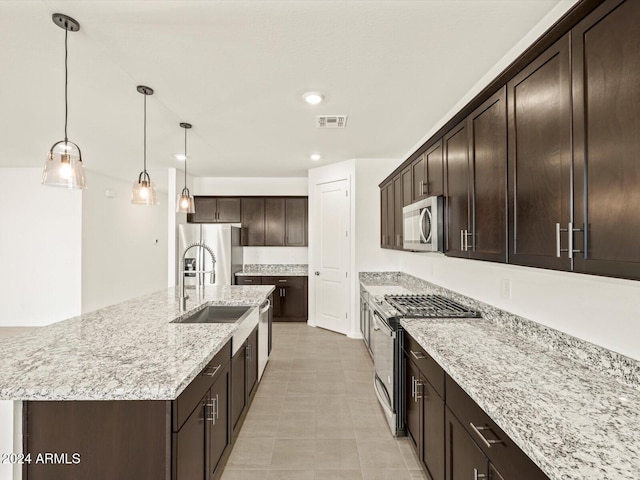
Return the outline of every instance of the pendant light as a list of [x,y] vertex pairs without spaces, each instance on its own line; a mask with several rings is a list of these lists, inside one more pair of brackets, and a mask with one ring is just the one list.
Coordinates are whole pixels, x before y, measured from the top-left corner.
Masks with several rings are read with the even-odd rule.
[[184,171],[184,187],[180,195],[178,195],[176,205],[176,212],[191,213],[195,213],[194,198],[190,194],[190,192],[187,186],[187,131],[192,128],[192,125],[188,123],[182,123],[178,124],[184,129],[184,156],[185,160]]
[[67,130],[68,118],[68,70],[67,66],[68,54],[68,32],[78,32],[81,25],[74,19],[61,13],[56,13],[51,16],[54,23],[65,30],[65,109],[64,132],[64,140],[56,142],[51,148],[46,160],[41,182],[44,185],[54,186],[72,189],[82,189],[86,187],[81,151],[77,144],[68,140]]
[[132,204],[141,205],[157,205],[158,203],[155,185],[151,180],[146,168],[146,155],[147,145],[146,141],[147,109],[146,104],[147,96],[151,95],[155,92],[150,87],[144,86],[137,86],[137,91],[144,95],[144,145],[143,170],[139,175],[138,180],[133,184],[132,199]]

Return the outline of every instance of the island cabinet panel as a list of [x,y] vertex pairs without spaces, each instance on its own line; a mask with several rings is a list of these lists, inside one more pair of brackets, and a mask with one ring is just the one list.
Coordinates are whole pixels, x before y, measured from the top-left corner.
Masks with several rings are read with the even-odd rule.
[[234,434],[238,431],[241,424],[240,420],[247,404],[246,385],[246,343],[236,352],[231,361],[231,372],[232,378],[231,383],[232,387],[231,396],[230,416],[231,428]]
[[444,144],[446,175],[446,228],[447,232],[446,239],[446,255],[456,257],[469,257],[465,247],[467,240],[466,234],[470,231],[470,186],[468,161],[469,154],[467,132],[467,121],[465,120],[452,129],[444,138]]
[[249,398],[255,393],[255,387],[257,386],[258,374],[258,331],[256,328],[247,339],[246,356],[247,386],[247,394]]
[[[231,441],[231,433],[229,427],[229,407],[230,397],[231,375],[228,363],[225,368],[211,388],[209,395],[208,408],[209,408],[207,421],[211,422],[208,437],[208,453],[209,451],[207,466],[210,476],[217,476],[222,469],[223,466],[221,461],[226,451],[230,447]],[[196,477],[184,477],[188,479]]]
[[[24,452],[32,454],[33,463],[24,465],[23,473],[26,480],[49,480],[54,479],[77,480],[109,480],[119,478],[149,478],[171,480],[171,402],[161,401],[29,401],[24,403]],[[50,452],[67,453],[69,457],[58,459],[72,464],[37,463],[36,459],[39,452]],[[72,465],[74,452],[80,454],[80,462]]]
[[241,199],[242,235],[242,245],[247,246],[265,246],[265,199],[260,197],[249,197]]
[[501,262],[507,262],[507,124],[506,89],[502,88],[469,116],[469,165],[471,184],[470,207],[471,215],[471,229],[468,241],[469,258]]
[[640,278],[640,250],[637,239],[640,235],[640,140],[640,28],[640,3],[636,0],[614,1],[608,0],[572,30],[572,44],[575,186],[575,228],[583,230],[586,225],[586,237],[581,230],[575,232],[574,270],[578,272],[590,273],[636,279]]
[[185,480],[189,479],[200,480],[206,480],[207,438],[206,420],[207,416],[207,406],[209,399],[209,392],[198,402],[197,408],[192,413],[179,431],[175,435],[174,447],[175,451],[175,480]]
[[[509,262],[514,264],[564,270],[571,270],[571,262],[567,253],[567,225],[572,221],[571,206],[571,89],[569,39],[568,34],[554,44],[511,80],[507,85],[509,138],[509,237]],[[557,223],[564,231],[558,239]],[[560,246],[564,250],[560,256],[557,251]]]

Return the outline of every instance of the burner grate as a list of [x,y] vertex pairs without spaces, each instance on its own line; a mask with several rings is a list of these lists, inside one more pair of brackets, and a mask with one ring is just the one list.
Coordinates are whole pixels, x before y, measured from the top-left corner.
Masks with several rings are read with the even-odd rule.
[[401,312],[404,317],[409,318],[477,318],[482,317],[480,313],[470,309],[461,304],[440,295],[385,295],[385,299],[388,303]]

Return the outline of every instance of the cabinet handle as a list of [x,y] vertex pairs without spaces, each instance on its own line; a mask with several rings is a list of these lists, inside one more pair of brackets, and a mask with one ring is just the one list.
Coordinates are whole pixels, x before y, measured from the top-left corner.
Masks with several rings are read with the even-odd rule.
[[[212,398],[212,402],[206,403],[205,404],[205,410],[206,420],[211,422],[215,425],[216,416],[215,413],[215,409],[216,407]],[[210,415],[208,409],[210,408],[212,409],[210,413]]]
[[422,382],[418,379],[416,379],[415,388],[415,402],[418,402],[418,400],[423,398],[424,395],[421,395],[422,392],[420,387],[424,387],[424,383]]
[[477,427],[470,421],[470,425],[472,429],[486,446],[487,448],[491,448],[493,444],[505,443],[501,440],[487,439],[481,432],[487,430],[492,431],[490,427],[484,426]]
[[573,254],[576,253],[582,253],[582,250],[578,250],[574,249],[574,232],[581,232],[584,230],[582,229],[574,228],[572,223],[570,221],[568,224],[568,252],[569,258],[573,258]]
[[385,235],[381,235],[381,242],[382,246],[385,246]]
[[215,411],[215,416],[217,420],[219,417],[219,396],[220,395],[216,394],[215,403],[216,404]]
[[419,184],[419,186],[420,196],[424,195],[424,182],[422,179]]
[[288,281],[285,279],[279,279],[281,280],[277,280],[282,283],[286,283]]
[[211,371],[205,371],[211,368],[211,366],[206,367],[204,372],[202,374],[203,376],[207,376],[211,377],[215,376],[218,371],[221,367],[221,364],[220,364]]
[[419,352],[411,351],[410,349],[410,353],[414,356],[413,357],[418,360],[426,359],[427,357],[423,355]]
[[411,387],[411,398],[413,398],[415,402],[415,378],[412,374],[411,379],[412,384]]
[[474,480],[478,480],[487,479],[489,478],[488,474],[481,474],[479,473],[477,468],[474,468]]
[[460,250],[463,251],[464,251],[464,230],[461,229],[460,232]]
[[248,344],[245,350],[245,357],[249,360],[253,359],[252,358],[252,345],[250,344]]

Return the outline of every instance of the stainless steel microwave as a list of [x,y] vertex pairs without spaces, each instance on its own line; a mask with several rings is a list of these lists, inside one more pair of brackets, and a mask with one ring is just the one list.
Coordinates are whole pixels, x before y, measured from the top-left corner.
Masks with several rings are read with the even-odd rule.
[[403,248],[406,250],[419,251],[443,251],[443,196],[432,196],[414,203],[410,205],[403,207]]

